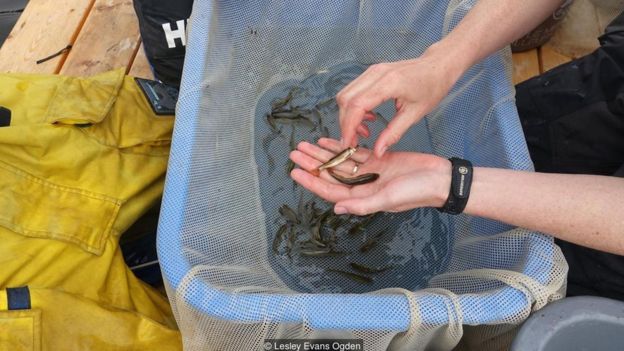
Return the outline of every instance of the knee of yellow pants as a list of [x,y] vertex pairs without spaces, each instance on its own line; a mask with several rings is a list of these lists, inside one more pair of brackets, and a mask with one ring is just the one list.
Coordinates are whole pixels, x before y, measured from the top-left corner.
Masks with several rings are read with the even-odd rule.
[[[181,341],[179,332],[134,312],[110,307],[80,296],[54,290],[30,288],[31,308],[22,310],[6,310],[6,304],[0,306],[0,350],[22,351],[59,350],[181,350]],[[6,290],[1,290],[0,301],[6,301]]]

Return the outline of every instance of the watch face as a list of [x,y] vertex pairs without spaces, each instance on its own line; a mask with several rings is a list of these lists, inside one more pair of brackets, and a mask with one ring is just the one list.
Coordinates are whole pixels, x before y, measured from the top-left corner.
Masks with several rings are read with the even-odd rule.
[[463,166],[460,166],[458,169],[459,173],[463,175],[465,175],[469,172],[468,171],[467,167]]

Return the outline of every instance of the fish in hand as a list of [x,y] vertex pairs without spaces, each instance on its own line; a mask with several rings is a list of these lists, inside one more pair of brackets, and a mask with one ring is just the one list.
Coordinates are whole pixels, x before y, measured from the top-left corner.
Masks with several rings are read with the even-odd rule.
[[346,161],[357,151],[357,147],[349,147],[336,155],[326,162],[321,165],[316,169],[310,172],[314,175],[318,176],[322,170],[334,167]]

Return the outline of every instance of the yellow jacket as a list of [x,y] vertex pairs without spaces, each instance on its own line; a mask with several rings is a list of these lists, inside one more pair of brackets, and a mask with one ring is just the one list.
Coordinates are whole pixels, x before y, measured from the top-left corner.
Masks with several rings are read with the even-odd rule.
[[[125,264],[118,246],[119,236],[161,196],[173,122],[173,116],[155,116],[135,81],[120,69],[86,79],[48,75],[0,75],[0,105],[11,110],[10,125],[0,127],[0,290],[0,325],[0,350],[180,350],[181,342],[167,299],[134,276]],[[30,309],[9,309],[6,288],[29,286]]]

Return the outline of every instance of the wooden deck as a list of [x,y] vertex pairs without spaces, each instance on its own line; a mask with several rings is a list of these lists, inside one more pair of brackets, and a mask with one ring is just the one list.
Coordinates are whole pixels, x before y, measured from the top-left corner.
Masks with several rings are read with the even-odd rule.
[[[30,0],[16,25],[0,50],[0,72],[41,73],[56,73],[79,76],[90,75],[125,66],[129,74],[145,78],[153,77],[141,46],[138,23],[131,0]],[[59,51],[71,44],[71,50],[41,64],[35,62]]]
[[[131,0],[30,0],[29,4],[0,50],[0,72],[41,73],[56,73],[72,75],[90,75],[120,67],[126,67],[128,74],[145,78],[153,78],[142,48],[137,21]],[[514,83],[520,82],[571,59],[557,53],[549,46],[545,45],[541,48],[513,55],[514,67]],[[72,45],[71,50],[38,65],[36,61],[49,56],[68,46]]]

